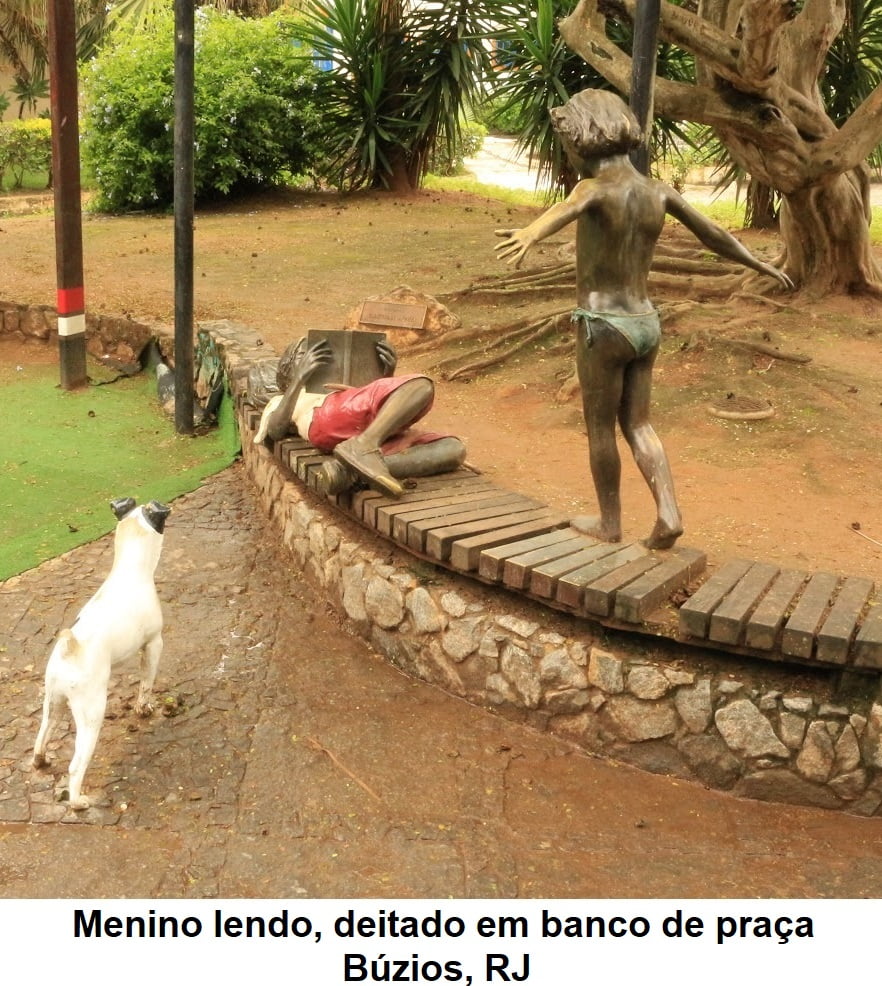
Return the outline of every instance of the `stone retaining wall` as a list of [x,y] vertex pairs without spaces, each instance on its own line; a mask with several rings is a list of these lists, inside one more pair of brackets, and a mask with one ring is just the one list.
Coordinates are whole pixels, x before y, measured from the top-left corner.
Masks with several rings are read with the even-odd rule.
[[[561,736],[587,752],[748,797],[835,809],[868,816],[878,814],[882,805],[882,703],[877,675],[840,677],[837,673],[745,662],[699,649],[678,648],[637,634],[612,634],[597,625],[559,614],[500,590],[472,582],[420,561],[365,529],[285,473],[267,447],[255,446],[241,416],[244,462],[262,506],[275,523],[294,563],[322,594],[380,654],[404,672],[528,726]],[[206,323],[222,351],[237,408],[241,408],[248,368],[254,360],[273,355],[253,331],[230,322]],[[5,328],[10,306],[0,303]]]
[[[110,359],[123,364],[136,363],[139,355],[151,338],[162,335],[167,337],[172,331],[168,329],[140,322],[124,316],[95,314],[86,312],[86,344],[88,353],[97,358]],[[18,339],[45,342],[57,341],[57,311],[51,306],[18,304],[0,299],[0,336],[10,336]]]

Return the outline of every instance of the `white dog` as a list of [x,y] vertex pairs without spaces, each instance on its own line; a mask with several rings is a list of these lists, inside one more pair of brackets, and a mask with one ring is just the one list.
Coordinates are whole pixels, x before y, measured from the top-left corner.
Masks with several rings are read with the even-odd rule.
[[140,688],[135,709],[144,717],[152,713],[151,694],[162,650],[163,617],[153,578],[161,553],[164,525],[171,508],[155,501],[137,508],[133,498],[113,500],[111,506],[118,520],[114,541],[114,560],[108,577],[79,613],[71,629],[63,629],[48,659],[42,720],[35,744],[33,760],[35,768],[47,765],[46,751],[50,735],[63,713],[65,701],[70,705],[76,729],[74,754],[69,767],[69,794],[71,807],[78,810],[89,807],[89,800],[81,794],[84,776],[93,755],[105,714],[111,667],[142,651]]

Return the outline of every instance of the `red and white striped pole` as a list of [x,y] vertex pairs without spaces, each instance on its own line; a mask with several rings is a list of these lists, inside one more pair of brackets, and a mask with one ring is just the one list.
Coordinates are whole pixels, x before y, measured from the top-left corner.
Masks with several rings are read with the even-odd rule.
[[76,26],[73,0],[49,0],[48,10],[50,93],[55,221],[57,304],[61,387],[70,390],[87,385],[83,266],[76,48]]

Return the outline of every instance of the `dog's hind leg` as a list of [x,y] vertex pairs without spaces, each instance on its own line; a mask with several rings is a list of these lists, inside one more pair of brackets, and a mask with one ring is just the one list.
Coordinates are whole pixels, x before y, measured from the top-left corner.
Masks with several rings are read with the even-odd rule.
[[51,683],[47,681],[43,707],[43,714],[41,723],[34,746],[33,761],[33,766],[37,768],[48,766],[49,762],[46,752],[51,735],[61,718],[65,703],[65,697],[57,691]]
[[136,705],[137,712],[145,718],[153,713],[152,692],[163,648],[163,641],[161,633],[157,633],[145,646],[142,652],[140,665],[141,679]]
[[70,702],[76,726],[76,734],[74,754],[69,767],[69,797],[71,809],[81,810],[89,807],[89,800],[81,794],[85,774],[94,753],[106,710],[107,698],[107,681],[103,687],[96,688],[90,696],[84,696],[80,694],[71,695]]
[[66,685],[68,661],[77,651],[77,643],[70,628],[61,631],[48,660],[45,678],[45,691],[42,720],[34,746],[33,765],[38,768],[47,766],[49,762],[46,754],[48,743],[53,732],[62,717],[66,699]]

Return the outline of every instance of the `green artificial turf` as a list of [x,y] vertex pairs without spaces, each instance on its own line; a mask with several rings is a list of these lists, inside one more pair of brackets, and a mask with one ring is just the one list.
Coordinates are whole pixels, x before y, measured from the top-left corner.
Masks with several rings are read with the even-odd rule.
[[[0,395],[3,401],[0,433],[0,581],[109,532],[116,522],[108,501],[130,495],[140,503],[155,499],[166,503],[198,486],[202,479],[230,465],[240,448],[231,399],[226,395],[221,406],[218,428],[197,437],[177,435],[173,422],[160,408],[153,376],[147,373],[73,391],[61,390],[57,365],[13,366],[0,365]],[[89,365],[89,376],[109,378],[106,369]]]

